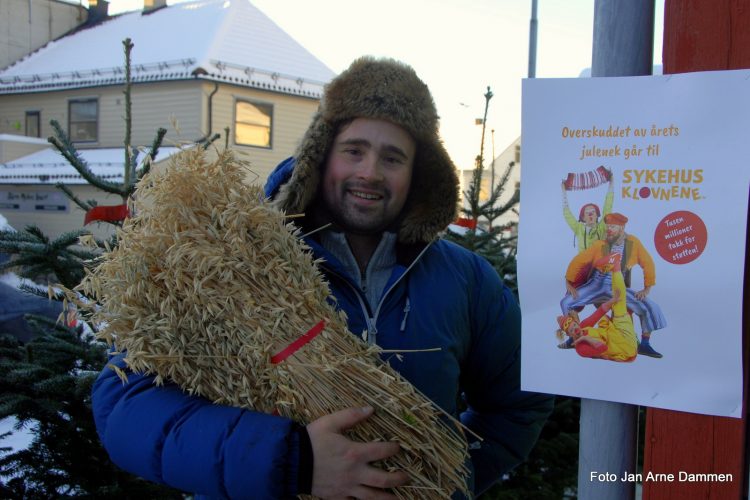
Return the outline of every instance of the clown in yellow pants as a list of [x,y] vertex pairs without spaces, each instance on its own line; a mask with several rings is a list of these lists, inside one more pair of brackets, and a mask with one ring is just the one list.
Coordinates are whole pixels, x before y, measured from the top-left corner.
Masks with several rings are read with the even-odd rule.
[[[579,323],[574,316],[569,315],[559,316],[558,321],[562,330],[573,339],[573,343],[578,354],[583,357],[606,359],[614,361],[625,362],[633,361],[637,356],[638,343],[631,318],[627,311],[626,300],[626,289],[622,273],[619,269],[619,255],[614,258],[612,269],[612,298],[603,304],[590,316]],[[606,315],[611,311],[611,317]]]

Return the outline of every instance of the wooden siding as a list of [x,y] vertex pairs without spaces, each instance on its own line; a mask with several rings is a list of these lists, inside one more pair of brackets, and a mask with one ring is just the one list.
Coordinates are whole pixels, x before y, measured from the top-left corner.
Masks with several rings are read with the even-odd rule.
[[[224,127],[230,127],[230,148],[245,153],[253,168],[247,181],[263,183],[273,168],[281,161],[294,153],[318,105],[318,100],[250,89],[232,85],[220,84],[212,99],[213,116],[211,123],[212,132],[220,132],[223,137],[214,143],[218,147],[224,147]],[[208,133],[208,100],[216,86],[210,82],[194,80],[177,82],[158,82],[133,85],[132,90],[133,131],[131,143],[135,145],[150,145],[158,127],[165,127],[168,131],[164,146],[196,141]],[[95,97],[99,99],[99,140],[94,143],[80,143],[79,148],[122,147],[125,133],[122,85],[82,89],[14,95],[0,95],[0,133],[19,133],[12,123],[23,120],[26,111],[37,110],[41,112],[41,137],[52,135],[50,120],[57,119],[67,131],[68,100]],[[273,104],[272,149],[234,145],[233,140],[234,118],[234,104],[237,98]],[[70,202],[68,211],[63,213],[33,211],[29,212],[2,211],[13,227],[21,228],[31,223],[36,224],[51,237],[80,228],[83,223],[83,212]],[[117,197],[107,197],[88,186],[73,186],[73,190],[82,199],[96,199],[103,204],[119,204]],[[54,186],[38,184],[18,186],[0,185],[0,190],[17,190],[29,192],[44,190],[55,190]],[[109,234],[109,226],[91,227],[96,236]]]
[[[225,127],[230,127],[230,147],[247,154],[260,181],[264,181],[273,168],[282,160],[293,155],[318,106],[318,100],[257,90],[231,85],[219,84],[219,89],[214,96],[212,106],[213,110],[212,133],[223,132]],[[238,99],[269,104],[273,105],[272,132],[272,148],[264,148],[235,145],[234,137],[235,103]],[[214,89],[214,85],[205,83],[203,92],[207,97]]]
[[34,142],[8,140],[4,140],[0,135],[0,163],[10,162],[16,159],[33,153],[49,147],[49,144],[45,141],[39,141],[38,139]]
[[[260,182],[264,181],[268,174],[280,161],[293,154],[319,104],[317,100],[218,83],[218,89],[212,99],[211,132],[223,134],[225,126],[230,128],[230,147],[248,153]],[[150,145],[158,128],[162,127],[168,130],[164,145],[193,142],[207,135],[209,124],[208,113],[209,97],[216,88],[212,82],[192,81],[160,82],[137,84],[132,87],[132,109],[133,123],[131,143],[135,145]],[[49,120],[56,119],[67,132],[68,122],[68,102],[72,99],[95,98],[99,100],[98,141],[78,144],[80,148],[122,147],[125,133],[124,115],[125,107],[122,85],[60,91],[20,94],[0,95],[0,133],[20,134],[16,124],[22,124],[27,111],[39,111],[41,116],[41,138],[53,135]],[[268,103],[273,106],[272,145],[271,149],[234,145],[234,103],[238,99]],[[215,143],[223,147],[224,137]]]
[[0,0],[0,69],[7,67],[21,58],[69,31],[85,21],[88,13],[84,7],[71,3],[52,0],[41,1],[21,0]]
[[[747,437],[748,341],[750,301],[747,284],[750,280],[749,266],[750,253],[746,252],[743,331],[742,330],[744,410],[742,419],[708,416],[654,409],[647,411],[644,459],[644,474],[648,472],[679,473],[732,474],[732,481],[678,482],[650,482],[643,485],[643,500],[675,500],[708,499],[723,500],[748,498]],[[666,0],[665,5],[665,19],[663,61],[665,74],[705,70],[718,70],[750,68],[750,0],[702,0],[698,1]],[[750,243],[750,229],[747,229],[746,248]],[[709,342],[710,332],[704,332]]]
[[[78,230],[83,227],[85,212],[72,202],[64,198],[68,209],[64,212],[44,211],[16,211],[4,209],[1,212],[11,226],[20,231],[30,224],[37,225],[47,237],[53,238],[70,231]],[[88,200],[95,199],[101,205],[117,205],[122,203],[120,196],[106,194],[89,185],[70,186],[71,190],[82,200]],[[24,193],[30,196],[47,193],[62,194],[58,189],[51,185],[35,184],[33,185],[0,185],[0,192],[10,191],[16,194]],[[86,227],[98,238],[105,238],[113,233],[113,227],[108,224],[93,223]]]
[[[121,85],[50,92],[0,95],[0,133],[19,133],[14,124],[19,123],[23,124],[26,111],[39,111],[41,119],[41,138],[52,135],[51,120],[56,119],[67,133],[68,130],[68,102],[73,99],[98,98],[99,104],[98,141],[81,143],[80,148],[122,147],[125,133],[125,101]],[[132,86],[132,110],[133,122],[131,143],[135,145],[150,145],[158,128],[163,127],[169,130],[165,144],[180,141],[194,141],[201,136],[200,86],[193,82],[161,82]],[[171,124],[172,116],[181,130],[179,136]]]

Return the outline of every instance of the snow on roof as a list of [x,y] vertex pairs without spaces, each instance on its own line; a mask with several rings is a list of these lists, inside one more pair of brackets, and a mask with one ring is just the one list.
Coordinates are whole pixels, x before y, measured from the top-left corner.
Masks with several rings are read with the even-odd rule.
[[52,42],[0,72],[0,94],[9,93],[33,92],[116,84],[124,82],[124,55],[122,41],[129,37],[135,45],[131,53],[131,73],[133,82],[141,82],[201,78],[285,93],[319,98],[323,87],[334,75],[332,71],[247,0],[205,0],[174,5],[146,13],[139,11],[116,16],[90,28],[81,30]]
[[13,142],[30,144],[43,145],[49,146],[49,142],[45,139],[33,137],[23,136],[15,134],[4,134],[0,133],[0,142]]
[[[78,185],[89,184],[81,176],[56,149],[48,148],[6,163],[0,163],[0,184],[53,184],[60,182],[71,185]],[[78,150],[79,154],[93,173],[105,180],[112,182],[122,182],[124,174],[124,148],[103,148],[99,149]],[[180,151],[178,147],[161,147],[155,160],[161,161]],[[144,153],[140,152],[138,157],[142,157]]]

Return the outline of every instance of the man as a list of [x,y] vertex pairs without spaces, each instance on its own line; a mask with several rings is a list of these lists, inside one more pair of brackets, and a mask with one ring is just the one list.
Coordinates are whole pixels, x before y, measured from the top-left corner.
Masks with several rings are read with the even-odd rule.
[[[270,177],[266,189],[274,205],[290,214],[305,214],[298,222],[340,308],[347,313],[349,330],[388,350],[411,351],[389,359],[390,364],[427,396],[483,438],[481,442],[469,437],[473,492],[480,493],[528,455],[552,406],[551,397],[520,391],[520,312],[512,294],[485,260],[436,236],[457,216],[458,181],[454,167],[438,136],[438,117],[429,91],[410,67],[394,61],[361,58],[328,85],[319,109],[293,158],[282,163]],[[409,483],[404,471],[384,471],[370,464],[400,452],[398,443],[357,443],[347,439],[345,431],[379,411],[375,408],[346,408],[302,426],[281,417],[214,405],[202,399],[185,395],[174,386],[154,387],[151,378],[133,373],[124,387],[112,372],[104,369],[94,388],[93,404],[98,431],[110,455],[118,465],[145,478],[209,496],[264,498],[284,498],[307,492],[322,498],[396,498],[388,489]],[[467,409],[461,413],[458,400],[462,399]],[[439,352],[423,352],[438,346]]]
[[[637,238],[624,232],[628,218],[619,213],[610,213],[604,217],[606,228],[606,239],[595,242],[586,250],[580,253],[571,260],[566,273],[566,281],[567,293],[560,303],[563,315],[589,304],[598,304],[612,298],[611,285],[611,275],[600,271],[593,265],[596,260],[612,253],[620,254],[622,271],[627,289],[627,296],[626,300],[628,309],[639,316],[641,324],[641,341],[638,348],[638,354],[661,359],[662,354],[653,349],[650,343],[651,332],[666,327],[666,321],[658,305],[647,297],[655,283],[655,268],[653,260],[647,250]],[[630,287],[630,271],[637,264],[643,269],[644,288],[636,293]],[[569,340],[559,346],[563,348],[571,348],[573,343]]]
[[[574,247],[577,243],[577,248],[579,253],[587,249],[596,241],[604,239],[606,235],[606,227],[604,221],[600,219],[601,213],[598,205],[592,203],[588,203],[582,206],[577,220],[569,207],[567,196],[567,184],[564,180],[561,184],[563,200],[563,215],[566,222],[574,233]],[[603,213],[605,216],[611,212],[613,205],[614,198],[613,185],[613,177],[612,172],[600,167],[602,171],[607,173],[608,181],[608,187],[603,206]]]
[[[621,254],[614,253],[596,262],[596,267],[601,273],[611,273],[612,298],[601,304],[593,314],[579,323],[577,316],[569,314],[557,317],[561,333],[568,335],[578,354],[583,357],[596,358],[622,362],[630,362],[636,358],[638,345],[631,318],[627,311],[626,302],[626,289],[621,269]],[[603,267],[599,262],[604,260]],[[611,311],[611,317],[606,315]]]

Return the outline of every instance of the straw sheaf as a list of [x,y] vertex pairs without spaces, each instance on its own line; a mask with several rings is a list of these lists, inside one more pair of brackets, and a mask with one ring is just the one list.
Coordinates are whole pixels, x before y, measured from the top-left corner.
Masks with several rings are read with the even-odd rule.
[[319,109],[295,154],[296,164],[291,179],[281,189],[273,204],[288,213],[300,213],[305,211],[317,193],[322,168],[325,164],[328,151],[341,124],[356,118],[365,118],[385,120],[396,124],[408,131],[417,143],[417,154],[414,161],[412,187],[398,231],[399,240],[405,243],[430,242],[458,216],[459,182],[455,167],[439,137],[439,119],[434,102],[428,88],[419,78],[411,67],[392,59],[378,59],[371,57],[362,57],[353,62],[349,68],[329,83]]
[[[136,192],[135,216],[127,220],[119,234],[119,245],[96,262],[81,285],[81,291],[96,298],[98,305],[77,304],[93,312],[93,320],[102,326],[99,336],[127,353],[126,360],[132,370],[156,375],[157,384],[170,380],[187,391],[219,403],[277,414],[305,423],[342,408],[372,405],[376,410],[375,415],[351,431],[351,438],[360,441],[384,440],[400,442],[403,452],[379,465],[386,469],[408,471],[412,484],[394,491],[399,498],[448,498],[456,490],[468,495],[466,480],[467,445],[461,431],[436,406],[380,359],[378,347],[371,347],[347,331],[346,318],[331,305],[334,300],[309,251],[286,216],[265,202],[260,187],[243,184],[243,165],[229,153],[222,153],[210,164],[199,150],[179,154],[161,176],[144,178]],[[281,363],[273,364],[270,359],[322,320],[326,321],[324,331]]]

